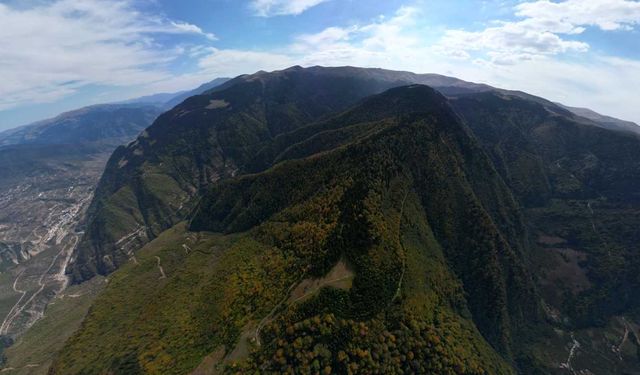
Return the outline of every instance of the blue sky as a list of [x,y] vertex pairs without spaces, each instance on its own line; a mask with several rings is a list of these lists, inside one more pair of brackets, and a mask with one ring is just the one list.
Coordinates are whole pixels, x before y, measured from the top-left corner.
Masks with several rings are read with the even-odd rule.
[[483,1],[385,0],[0,0],[0,129],[21,125],[85,105],[121,100],[143,95],[189,89],[218,77],[285,68],[292,65],[351,65],[406,70],[422,73],[439,73],[505,88],[522,90],[570,105],[588,107],[605,114],[640,122],[640,106],[637,93],[640,86],[640,2],[636,0],[569,0]]

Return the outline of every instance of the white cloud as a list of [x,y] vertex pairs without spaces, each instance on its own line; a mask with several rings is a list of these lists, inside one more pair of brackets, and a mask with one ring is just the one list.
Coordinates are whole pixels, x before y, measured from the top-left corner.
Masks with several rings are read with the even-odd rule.
[[520,61],[527,61],[545,56],[571,52],[588,52],[590,45],[585,42],[569,38],[583,33],[587,27],[597,27],[606,31],[628,29],[640,23],[640,2],[625,0],[571,0],[556,2],[545,0],[538,0],[519,4],[514,9],[515,13],[521,20],[508,22],[494,21],[495,25],[486,28],[480,31],[448,30],[437,47],[449,54],[453,53],[463,55],[473,51],[485,52],[491,62],[502,65],[514,64]]
[[348,27],[330,27],[316,34],[306,34],[298,36],[292,45],[286,49],[294,54],[299,64],[304,65],[334,65],[387,66],[392,63],[396,66],[415,67],[415,57],[426,52],[424,45],[413,31],[419,11],[416,7],[401,7],[393,16],[387,19],[381,18],[366,25],[355,25]]
[[252,0],[250,6],[258,16],[268,17],[282,15],[297,15],[302,13],[306,10],[329,0]]
[[213,41],[218,39],[213,33],[209,33],[203,32],[201,28],[195,25],[187,23],[180,22],[170,21],[170,24],[177,30],[186,33],[190,33],[199,34],[204,36],[208,39]]
[[626,29],[634,26],[640,23],[640,2],[627,0],[571,0],[560,2],[552,2],[544,0],[519,4],[516,8],[516,15],[544,22],[568,25],[573,27],[582,26],[596,26],[603,30],[611,30]]
[[221,50],[213,49],[212,53],[200,59],[198,64],[202,71],[212,77],[232,77],[242,74],[254,72],[257,66],[262,70],[276,70],[293,64],[293,60],[289,56],[282,54],[266,52],[248,51],[228,49]]
[[209,39],[216,38],[213,34],[205,33],[195,25],[174,21],[137,11],[133,6],[133,0],[102,1],[98,0],[59,0],[28,8],[16,8],[0,4],[0,97],[0,109],[6,109],[25,103],[53,101],[74,92],[80,87],[90,84],[121,85],[136,85],[169,78],[169,74],[163,68],[163,64],[171,61],[181,52],[177,49],[167,48],[156,44],[154,34],[188,34],[201,35]]

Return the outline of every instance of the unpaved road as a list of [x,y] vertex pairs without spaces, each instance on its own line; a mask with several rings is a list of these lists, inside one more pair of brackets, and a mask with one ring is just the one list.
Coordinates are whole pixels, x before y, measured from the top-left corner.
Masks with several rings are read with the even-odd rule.
[[161,275],[160,278],[161,279],[165,279],[166,277],[166,275],[162,266],[161,265],[161,259],[159,256],[155,256],[155,257],[157,261],[157,266]]
[[14,305],[9,312],[2,323],[0,327],[0,335],[4,335],[7,331],[7,327],[11,320],[14,315],[14,311],[18,308],[22,300],[25,296],[27,292],[18,289],[17,284],[21,275],[27,270],[24,270],[19,273],[14,281],[13,286],[13,290],[17,293],[21,294],[20,298]]

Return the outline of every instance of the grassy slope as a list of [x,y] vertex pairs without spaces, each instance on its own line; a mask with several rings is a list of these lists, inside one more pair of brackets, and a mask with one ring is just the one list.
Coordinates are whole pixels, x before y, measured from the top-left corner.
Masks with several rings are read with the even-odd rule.
[[[100,373],[101,369],[111,369],[117,372],[173,373],[181,374],[196,367],[203,357],[220,345],[233,345],[242,327],[251,319],[266,313],[266,308],[283,292],[285,281],[290,282],[286,273],[278,271],[284,262],[278,254],[273,254],[263,245],[242,236],[224,236],[215,234],[186,232],[183,224],[178,224],[144,247],[136,256],[138,264],[131,262],[111,276],[108,289],[99,297],[79,332],[67,342],[66,348],[58,360],[56,368],[60,373]],[[168,278],[161,278],[156,256],[161,259],[161,265]],[[254,306],[257,294],[261,297],[260,306]],[[274,272],[267,280],[265,272]]]
[[22,374],[27,375],[46,374],[55,354],[63,347],[65,341],[77,330],[95,298],[105,285],[105,278],[97,277],[86,283],[68,288],[63,295],[59,296],[48,306],[44,317],[40,320],[11,346],[4,353],[6,357],[5,369],[12,368],[9,374]]

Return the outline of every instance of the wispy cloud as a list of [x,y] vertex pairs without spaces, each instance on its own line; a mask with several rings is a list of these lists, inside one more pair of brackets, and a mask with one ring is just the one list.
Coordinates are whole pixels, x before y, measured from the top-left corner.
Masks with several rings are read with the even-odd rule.
[[250,4],[251,9],[259,16],[266,17],[285,15],[297,15],[302,13],[308,9],[330,0],[252,0]]
[[78,88],[88,84],[127,85],[141,84],[169,78],[170,74],[163,69],[163,65],[173,60],[179,53],[178,49],[159,45],[153,37],[158,34],[192,34],[215,40],[215,35],[203,31],[197,26],[141,12],[135,9],[132,0],[101,1],[97,0],[58,0],[27,9],[19,9],[0,4],[0,97],[0,109],[10,108],[26,102],[31,103],[52,101],[74,92]]
[[282,54],[267,52],[226,49],[222,50],[216,49],[212,49],[211,53],[200,59],[198,64],[202,71],[212,77],[228,77],[253,72],[258,66],[262,70],[275,70],[292,64],[294,60],[289,56]]

